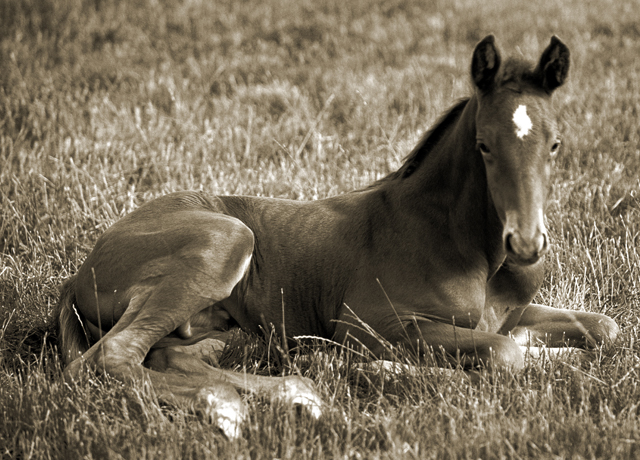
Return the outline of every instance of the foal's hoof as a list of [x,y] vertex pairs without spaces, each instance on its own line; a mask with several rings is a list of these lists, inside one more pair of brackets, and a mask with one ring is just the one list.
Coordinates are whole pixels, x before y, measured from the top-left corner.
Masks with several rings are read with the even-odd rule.
[[274,395],[274,400],[279,400],[285,403],[300,406],[306,408],[314,418],[318,419],[323,414],[324,408],[324,404],[321,398],[316,391],[312,380],[307,378],[296,376],[286,376],[283,380],[278,393]]
[[229,440],[234,440],[240,438],[242,425],[248,417],[248,409],[245,402],[241,398],[237,391],[232,386],[225,386],[221,387],[209,387],[200,389],[195,397],[200,401],[200,405],[205,407],[205,414],[208,416],[212,423],[219,427]]

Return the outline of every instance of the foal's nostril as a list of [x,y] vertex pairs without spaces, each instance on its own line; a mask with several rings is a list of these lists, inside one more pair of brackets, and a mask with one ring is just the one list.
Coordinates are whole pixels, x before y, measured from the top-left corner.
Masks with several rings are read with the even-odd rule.
[[511,240],[512,240],[513,235],[514,234],[510,233],[506,235],[505,240],[505,249],[507,253],[513,253],[513,248]]
[[541,254],[542,254],[547,251],[548,245],[548,237],[546,233],[543,233],[542,235],[543,239],[542,246],[539,252]]

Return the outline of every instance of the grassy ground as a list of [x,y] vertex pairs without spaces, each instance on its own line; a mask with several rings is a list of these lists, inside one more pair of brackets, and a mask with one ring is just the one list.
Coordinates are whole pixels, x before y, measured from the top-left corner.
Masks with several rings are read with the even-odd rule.
[[[637,0],[449,1],[387,0],[257,1],[151,0],[4,0],[0,5],[0,454],[9,458],[526,458],[632,458],[640,453],[640,348],[638,344],[640,297],[640,131],[640,31]],[[200,189],[219,194],[250,194],[306,199],[321,198],[364,186],[395,168],[437,116],[458,98],[469,94],[468,62],[475,42],[492,31],[506,53],[536,58],[555,32],[572,48],[571,81],[555,95],[564,147],[555,160],[548,219],[554,245],[548,264],[549,275],[537,300],[546,304],[609,314],[622,326],[621,342],[581,361],[576,358],[530,363],[521,375],[491,376],[479,385],[429,372],[393,377],[383,385],[359,377],[335,351],[296,367],[313,377],[332,409],[318,422],[289,409],[256,401],[242,441],[230,442],[204,421],[179,409],[155,405],[150,389],[125,387],[107,378],[91,378],[69,388],[62,383],[51,313],[60,283],[76,270],[98,237],[114,221],[149,198],[174,190]]]

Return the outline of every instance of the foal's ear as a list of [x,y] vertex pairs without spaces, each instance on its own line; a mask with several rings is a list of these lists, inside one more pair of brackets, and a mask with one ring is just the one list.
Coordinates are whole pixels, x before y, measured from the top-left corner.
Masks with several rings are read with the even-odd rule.
[[500,66],[501,58],[498,50],[495,44],[495,36],[489,35],[477,44],[473,54],[471,66],[471,73],[473,81],[478,88],[483,92],[490,90],[493,85],[495,78]]
[[540,61],[534,72],[539,79],[540,83],[544,90],[550,93],[560,86],[564,83],[568,75],[570,64],[570,52],[568,48],[555,34],[551,39],[550,43],[542,54]]

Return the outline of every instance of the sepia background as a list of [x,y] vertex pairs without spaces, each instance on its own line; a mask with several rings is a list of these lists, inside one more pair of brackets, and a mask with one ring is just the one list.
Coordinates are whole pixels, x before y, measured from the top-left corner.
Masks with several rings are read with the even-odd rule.
[[[1,0],[0,5],[0,435],[0,455],[9,458],[527,458],[630,458],[640,453],[640,360],[638,343],[640,300],[640,26],[638,1],[599,0],[484,1],[464,0],[183,0]],[[247,194],[300,199],[318,199],[363,187],[395,169],[437,117],[460,98],[470,95],[469,60],[475,43],[493,32],[503,53],[536,60],[555,33],[571,48],[570,81],[554,95],[564,145],[554,160],[547,222],[553,244],[547,263],[548,276],[536,301],[558,307],[606,313],[619,323],[623,334],[617,346],[590,353],[585,359],[534,360],[518,375],[489,376],[479,385],[429,372],[392,376],[379,383],[357,376],[337,350],[279,370],[312,376],[331,408],[320,421],[256,399],[242,440],[230,443],[209,423],[181,408],[158,406],[150,389],[125,387],[110,379],[89,377],[75,385],[64,385],[55,345],[55,323],[51,315],[60,283],[76,271],[100,234],[115,221],[150,198],[176,190],[199,189],[216,194]]]

